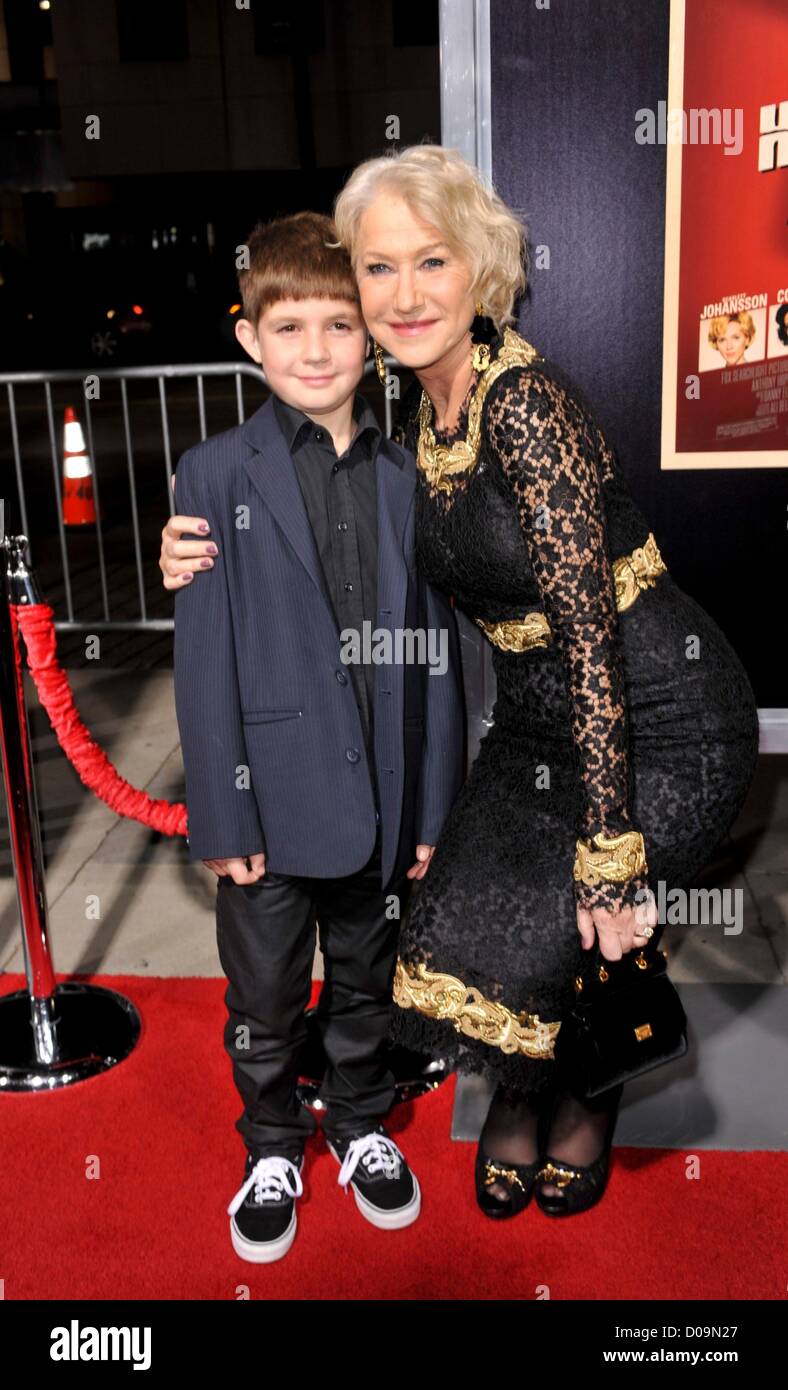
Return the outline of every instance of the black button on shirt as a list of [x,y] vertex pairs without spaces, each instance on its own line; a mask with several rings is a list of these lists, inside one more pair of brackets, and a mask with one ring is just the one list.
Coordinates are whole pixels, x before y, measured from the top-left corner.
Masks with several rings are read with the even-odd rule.
[[[330,432],[310,419],[305,413],[273,396],[275,413],[292,458],[315,539],[339,631],[353,627],[362,637],[364,620],[370,622],[370,632],[376,628],[377,580],[377,504],[375,459],[383,435],[371,407],[358,392],[353,401],[353,418],[356,431],[348,449],[338,458]],[[362,662],[363,648],[358,663],[349,664],[362,722],[374,786],[374,697],[375,665],[371,662]]]

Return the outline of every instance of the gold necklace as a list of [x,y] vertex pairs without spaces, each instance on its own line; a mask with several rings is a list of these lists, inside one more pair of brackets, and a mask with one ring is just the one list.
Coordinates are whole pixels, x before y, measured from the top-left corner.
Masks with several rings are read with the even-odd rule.
[[417,452],[417,462],[432,488],[439,491],[451,492],[453,479],[459,474],[471,470],[477,462],[481,438],[482,409],[487,394],[496,379],[511,366],[528,366],[542,354],[513,329],[506,327],[503,342],[495,359],[474,360],[474,367],[482,373],[470,401],[466,437],[449,445],[437,444],[433,428],[434,409],[427,392],[423,389],[418,413],[419,429]]

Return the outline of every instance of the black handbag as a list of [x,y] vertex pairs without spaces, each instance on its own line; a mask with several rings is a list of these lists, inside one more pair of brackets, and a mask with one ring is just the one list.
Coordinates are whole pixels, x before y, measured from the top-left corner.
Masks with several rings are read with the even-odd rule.
[[595,945],[593,964],[575,978],[575,1004],[561,1024],[553,1049],[557,1063],[569,1067],[579,1093],[589,1098],[683,1056],[688,1051],[686,1015],[677,992],[666,972],[666,953],[656,948],[659,936],[656,932],[645,947],[627,952],[619,962],[606,960]]

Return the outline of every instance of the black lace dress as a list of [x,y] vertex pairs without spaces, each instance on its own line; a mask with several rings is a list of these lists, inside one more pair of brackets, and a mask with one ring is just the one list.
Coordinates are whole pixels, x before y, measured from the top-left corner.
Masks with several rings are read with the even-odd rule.
[[[552,1043],[574,996],[574,976],[589,962],[576,926],[576,904],[616,909],[642,901],[644,887],[689,888],[737,816],[751,783],[759,745],[756,703],[746,672],[716,622],[661,569],[662,559],[616,461],[580,389],[554,364],[537,355],[531,363],[501,369],[484,400],[478,462],[437,487],[420,465],[416,501],[416,554],[422,574],[480,626],[491,642],[498,693],[491,726],[451,811],[425,878],[416,884],[403,925],[394,994],[392,1041],[450,1060],[460,1072],[476,1072],[535,1096],[557,1079]],[[577,839],[640,830],[648,864],[647,876],[589,886],[573,878]],[[395,436],[417,455],[419,385],[404,397]],[[527,613],[547,621],[546,644],[518,649],[505,622],[521,623]],[[439,445],[465,438],[477,373],[454,432],[433,431]],[[642,568],[644,549],[653,577],[627,585]],[[502,334],[492,341],[492,361],[502,353]],[[509,330],[506,343],[530,346]]]

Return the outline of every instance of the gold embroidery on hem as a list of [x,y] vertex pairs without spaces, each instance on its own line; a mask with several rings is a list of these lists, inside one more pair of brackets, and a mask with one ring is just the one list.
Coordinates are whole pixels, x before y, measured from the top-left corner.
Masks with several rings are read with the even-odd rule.
[[394,972],[393,1001],[401,1008],[413,1008],[433,1019],[451,1022],[457,1032],[497,1047],[506,1054],[520,1052],[535,1058],[554,1058],[554,1043],[561,1026],[560,1022],[542,1023],[537,1015],[523,1012],[516,1014],[501,1004],[489,1000],[477,989],[466,986],[458,977],[429,970],[423,962],[409,967],[399,958]]

